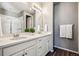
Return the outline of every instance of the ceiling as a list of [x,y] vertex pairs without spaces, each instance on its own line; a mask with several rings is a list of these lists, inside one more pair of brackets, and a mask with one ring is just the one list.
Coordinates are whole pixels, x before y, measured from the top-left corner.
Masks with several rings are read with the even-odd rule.
[[32,5],[32,3],[30,2],[0,2],[0,8],[4,9],[9,11],[18,13],[24,10],[27,11],[31,12],[32,13],[35,11],[31,9]]

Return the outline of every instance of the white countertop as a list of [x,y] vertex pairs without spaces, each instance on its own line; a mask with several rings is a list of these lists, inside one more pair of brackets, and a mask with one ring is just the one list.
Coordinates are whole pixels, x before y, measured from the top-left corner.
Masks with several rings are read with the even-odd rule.
[[[51,35],[53,33],[49,32],[45,32],[47,33],[36,34],[36,33],[33,35],[28,35],[25,33],[23,33],[21,34],[19,39],[14,39],[14,37],[1,37],[0,40],[0,48],[6,47],[11,45],[20,43],[24,42],[28,41],[27,42],[34,39],[48,35]],[[22,39],[22,37],[23,37],[23,38]]]

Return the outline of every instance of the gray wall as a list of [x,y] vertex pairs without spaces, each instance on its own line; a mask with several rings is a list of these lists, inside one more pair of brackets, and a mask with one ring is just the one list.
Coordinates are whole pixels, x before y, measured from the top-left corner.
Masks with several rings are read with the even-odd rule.
[[[54,6],[54,46],[56,46],[68,49],[76,51],[78,51],[78,3],[76,2],[64,2],[56,4]],[[62,24],[74,24],[74,38],[72,40],[60,38],[59,35],[59,25],[61,25]]]

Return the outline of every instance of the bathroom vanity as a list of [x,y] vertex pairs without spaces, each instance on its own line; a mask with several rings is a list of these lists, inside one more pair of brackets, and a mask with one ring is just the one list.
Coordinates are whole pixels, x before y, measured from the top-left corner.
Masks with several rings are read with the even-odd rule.
[[[42,3],[43,7],[37,3],[28,3],[28,1],[25,5],[25,3],[7,3],[7,2],[5,3],[1,3],[2,7],[3,5],[5,6],[7,4],[8,6],[9,4],[8,8],[6,9],[5,8],[0,10],[1,11],[0,14],[0,56],[42,56],[46,55],[49,51],[53,51],[53,3],[46,3],[43,5]],[[33,28],[35,29],[35,33],[26,33],[25,29],[29,29],[27,28]],[[14,8],[9,7],[9,6],[16,6],[14,7],[18,9],[16,10],[20,12],[12,12],[14,11]],[[11,10],[7,10],[9,8],[11,8],[9,9]],[[11,11],[12,9],[13,11]],[[42,33],[39,33],[40,32]],[[9,35],[10,34],[12,35]],[[18,34],[20,35],[17,35]]]
[[0,38],[0,55],[3,56],[43,56],[47,54],[50,50],[53,50],[53,44],[52,33],[50,32],[45,32],[47,33],[33,34],[28,34],[30,35],[25,34],[25,33],[20,35],[19,33],[19,37],[11,37],[3,38],[5,37]]

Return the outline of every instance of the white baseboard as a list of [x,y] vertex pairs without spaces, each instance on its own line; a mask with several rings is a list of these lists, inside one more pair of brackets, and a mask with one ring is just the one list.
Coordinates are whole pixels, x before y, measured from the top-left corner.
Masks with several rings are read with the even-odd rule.
[[55,50],[50,50],[50,52],[53,52]]
[[75,51],[65,48],[60,47],[58,46],[54,46],[54,47],[64,50],[68,51],[79,54],[79,52]]

